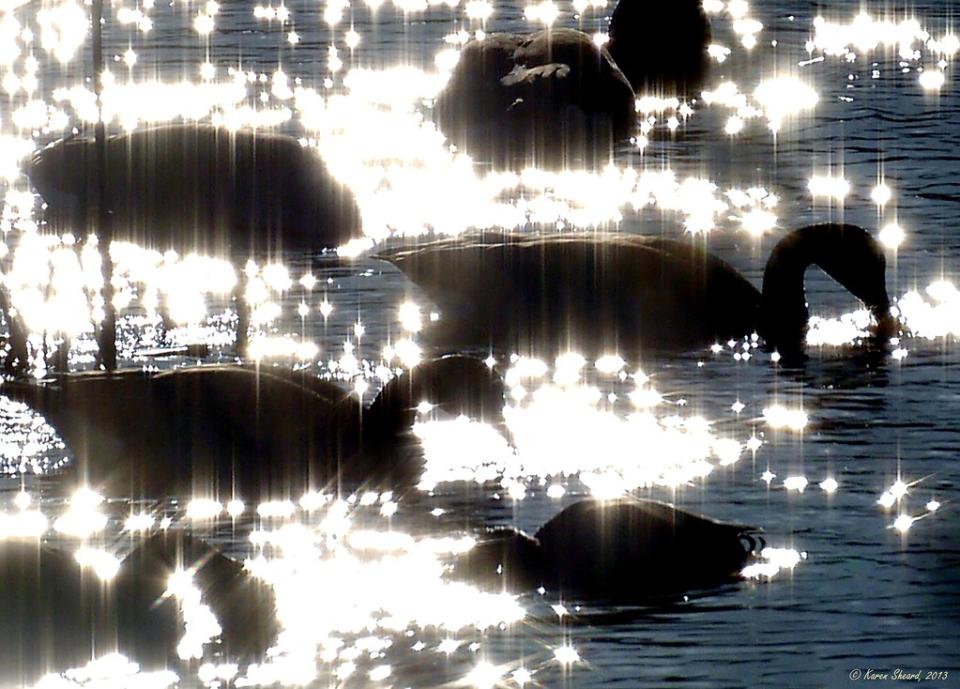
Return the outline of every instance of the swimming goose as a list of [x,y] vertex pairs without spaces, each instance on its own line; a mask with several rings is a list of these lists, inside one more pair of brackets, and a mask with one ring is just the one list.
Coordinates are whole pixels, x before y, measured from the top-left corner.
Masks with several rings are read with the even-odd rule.
[[587,352],[617,351],[631,357],[645,352],[689,350],[757,332],[768,347],[788,356],[802,353],[809,314],[804,295],[804,272],[815,264],[864,302],[876,319],[878,335],[891,335],[896,329],[885,284],[885,256],[879,244],[866,230],[852,225],[822,224],[791,231],[774,247],[765,269],[762,293],[729,264],[687,241],[626,235],[507,236],[458,238],[384,251],[377,256],[396,265],[442,309],[441,320],[428,336],[441,347],[487,347],[504,353],[559,353],[572,349]]

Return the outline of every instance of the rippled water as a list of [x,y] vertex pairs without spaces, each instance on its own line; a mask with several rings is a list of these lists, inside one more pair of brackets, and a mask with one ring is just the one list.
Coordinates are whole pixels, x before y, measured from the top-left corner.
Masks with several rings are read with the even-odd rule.
[[[803,368],[777,368],[764,353],[738,362],[728,348],[642,362],[669,403],[682,399],[742,441],[755,432],[765,441],[756,454],[682,489],[643,492],[711,516],[763,526],[769,543],[796,548],[807,556],[792,572],[762,583],[746,582],[669,607],[649,609],[584,607],[559,621],[544,600],[527,599],[532,618],[509,631],[480,635],[481,651],[460,648],[448,661],[397,650],[395,686],[434,686],[463,676],[478,655],[508,663],[570,642],[584,661],[566,670],[549,662],[535,678],[545,686],[620,687],[846,687],[853,669],[951,671],[937,686],[955,686],[960,678],[960,552],[957,513],[960,393],[955,342],[907,337],[905,359],[851,357],[849,350],[817,349]],[[780,0],[756,4],[752,12],[764,25],[759,44],[749,55],[740,49],[723,65],[713,67],[711,83],[727,73],[745,92],[778,69],[792,69],[813,82],[821,98],[814,114],[785,126],[775,138],[755,121],[735,138],[722,133],[728,113],[716,107],[699,110],[679,136],[656,135],[643,155],[627,151],[621,160],[655,168],[667,161],[681,174],[699,173],[725,187],[761,185],[780,196],[779,228],[837,218],[875,228],[881,223],[869,193],[881,173],[895,189],[895,216],[909,234],[888,272],[888,288],[897,296],[941,278],[956,279],[960,185],[955,175],[960,152],[960,105],[951,67],[939,94],[923,92],[914,73],[902,73],[896,56],[880,52],[852,63],[834,58],[798,69],[815,11],[850,19],[861,3],[833,2],[826,6]],[[395,324],[395,307],[406,298],[424,299],[394,268],[366,258],[347,268],[316,257],[292,256],[295,275],[310,265],[321,283],[309,298],[319,301],[321,288],[336,308],[328,320],[313,315],[302,323],[308,337],[321,344],[322,359],[339,357],[341,344],[357,318],[367,327],[361,352],[373,355]],[[320,21],[321,3],[290,3],[301,40],[295,51],[284,45],[280,32],[254,20],[248,3],[224,3],[209,48],[211,61],[271,71],[282,54],[286,73],[313,81],[322,80],[331,31]],[[440,488],[422,504],[401,505],[400,517],[414,529],[445,533],[473,524],[514,524],[532,531],[578,495],[552,499],[539,489],[517,502],[488,490]],[[365,8],[357,7],[351,21],[363,40],[352,58],[359,64],[429,64],[444,35],[459,27],[444,8],[404,17],[385,6],[373,21]],[[132,44],[162,76],[192,75],[204,52],[195,36],[159,19],[147,42],[135,36]],[[708,237],[708,246],[759,284],[764,260],[779,230],[759,241],[726,226]],[[807,281],[811,312],[835,316],[856,304],[819,271],[810,270]],[[811,200],[806,188],[810,174],[842,169],[853,190],[841,209]],[[776,401],[805,408],[811,421],[802,434],[772,430],[761,421],[761,410]],[[649,211],[625,214],[622,230],[647,234],[680,234],[674,217]],[[911,7],[930,27],[947,27],[953,15],[952,3],[920,2]],[[492,29],[524,29],[521,5],[498,5]],[[877,499],[899,478],[912,486],[900,506],[884,510]],[[920,516],[931,498],[943,506],[902,534],[891,526],[898,513]],[[289,294],[280,329],[299,331],[298,293]],[[52,82],[83,67],[43,64],[42,77]],[[107,33],[108,54],[122,53],[132,32]],[[244,540],[226,531],[217,539],[231,551],[243,552]],[[804,475],[810,482],[803,492],[785,490],[784,478]],[[828,476],[840,485],[832,495],[817,487]],[[425,515],[433,506],[451,510],[442,521]],[[721,24],[714,39],[733,47]],[[627,447],[624,454],[643,455],[647,447]],[[738,400],[746,406],[738,415],[730,407]],[[777,476],[769,484],[760,477],[767,470]],[[22,429],[27,422],[19,420],[4,427]],[[11,500],[21,481],[10,480]],[[177,6],[180,19],[193,11]]]

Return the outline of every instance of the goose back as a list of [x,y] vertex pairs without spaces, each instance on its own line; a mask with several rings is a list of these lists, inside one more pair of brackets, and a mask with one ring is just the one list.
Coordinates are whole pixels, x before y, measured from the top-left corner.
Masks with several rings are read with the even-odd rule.
[[643,598],[652,594],[676,592],[711,586],[736,578],[752,555],[757,529],[743,525],[722,522],[689,513],[667,504],[648,500],[623,499],[614,501],[583,500],[565,509],[545,524],[535,536],[541,547],[553,584],[570,591],[605,593],[620,598]]
[[[111,215],[113,237],[160,250],[197,251],[219,255],[264,255],[287,249],[314,249],[337,246],[360,234],[360,217],[355,202],[346,189],[330,175],[319,158],[290,137],[271,133],[226,130],[206,124],[158,126],[108,138],[106,144],[105,203]],[[73,137],[56,142],[38,152],[27,168],[27,174],[48,205],[48,218],[54,228],[79,233],[95,224],[96,203],[95,144],[91,138]]]
[[580,351],[618,351],[632,356],[647,350],[688,348],[750,333],[755,326],[760,295],[734,268],[694,244],[666,239],[651,239],[633,236],[594,235],[561,237],[508,237],[501,239],[455,239],[382,253],[380,257],[393,263],[442,308],[441,321],[431,336],[438,345],[491,347],[505,352]]

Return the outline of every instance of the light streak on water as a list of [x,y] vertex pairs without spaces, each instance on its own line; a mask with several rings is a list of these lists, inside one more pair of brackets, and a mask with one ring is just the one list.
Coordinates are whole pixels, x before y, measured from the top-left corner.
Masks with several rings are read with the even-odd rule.
[[808,485],[808,479],[803,476],[791,476],[783,480],[784,488],[789,491],[794,491],[802,493]]
[[511,366],[504,376],[504,381],[508,387],[513,387],[525,380],[531,380],[542,379],[548,372],[548,365],[543,360],[532,357],[517,357],[511,359]]
[[868,58],[872,52],[882,49],[894,51],[900,60],[912,64],[936,62],[938,67],[926,67],[919,73],[918,83],[925,90],[939,90],[945,83],[944,68],[960,49],[960,40],[952,33],[943,34],[940,38],[934,37],[914,16],[898,20],[889,17],[877,18],[862,10],[849,22],[834,22],[819,16],[814,19],[814,36],[807,44],[807,50],[811,53],[817,50],[828,56],[842,57],[851,61],[857,57],[857,52]]
[[[178,120],[203,120],[209,117],[213,123],[235,130],[248,126],[276,126],[289,120],[292,116],[291,109],[283,107],[255,110],[244,104],[250,96],[245,73],[235,70],[228,80],[216,81],[212,78],[197,83],[186,80],[174,82],[140,80],[134,81],[119,81],[114,77],[105,75],[102,99],[104,122],[121,124],[125,130],[130,131],[144,124],[157,124]],[[66,107],[84,123],[96,123],[99,118],[94,92],[84,85],[57,88],[53,93],[53,101]]]
[[70,500],[68,509],[54,522],[54,529],[61,534],[77,538],[84,539],[104,530],[108,522],[108,516],[99,510],[104,500],[103,496],[88,488],[82,486],[73,495]]
[[898,249],[903,243],[906,237],[906,234],[903,228],[895,222],[890,222],[881,229],[879,236],[880,241],[888,248],[894,250]]
[[508,443],[496,430],[485,424],[462,417],[452,421],[431,421],[415,424],[413,431],[421,443],[426,462],[419,485],[422,490],[431,490],[439,483],[462,480],[483,482],[497,480],[515,461],[515,457]]
[[725,133],[730,136],[734,136],[740,133],[744,127],[744,120],[738,115],[733,115],[728,119],[724,129]]
[[60,470],[66,463],[64,443],[49,424],[25,404],[0,396],[0,423],[4,431],[0,434],[0,471],[4,474],[42,474]]
[[890,487],[889,491],[897,500],[901,499],[907,494],[909,486],[901,480],[899,479]]
[[318,510],[329,502],[332,497],[330,495],[316,491],[311,491],[303,494],[298,502],[301,508],[307,512],[312,512]]
[[48,518],[37,510],[22,509],[13,513],[0,512],[0,541],[11,539],[38,539],[46,533],[48,528]]
[[790,76],[778,76],[760,81],[751,95],[741,92],[737,83],[727,80],[720,82],[715,88],[704,90],[702,96],[705,104],[726,108],[733,111],[725,123],[725,134],[732,136],[740,133],[750,121],[760,118],[765,119],[768,130],[774,133],[778,132],[786,121],[815,108],[820,99],[816,90],[798,77]]
[[764,561],[750,564],[741,571],[741,576],[748,579],[771,579],[782,571],[791,572],[801,560],[806,558],[806,554],[791,548],[781,548],[765,547],[759,556]]
[[623,370],[626,364],[624,359],[618,355],[605,355],[597,359],[594,364],[597,371],[606,375],[617,375]]
[[87,567],[91,568],[99,579],[107,583],[114,578],[120,569],[121,564],[119,559],[114,555],[103,550],[87,547],[81,547],[75,554],[75,560],[82,567]]
[[0,178],[9,183],[16,181],[20,175],[20,162],[30,156],[37,147],[33,141],[4,134],[0,136]]
[[[102,303],[97,301],[102,284],[96,237],[91,235],[83,244],[76,244],[71,234],[59,237],[25,233],[20,238],[4,281],[11,294],[13,304],[24,318],[26,326],[34,333],[62,333],[70,337],[92,332],[93,324],[102,320]],[[185,325],[197,324],[207,316],[207,295],[226,295],[232,290],[237,278],[229,262],[193,254],[180,257],[174,252],[160,252],[142,249],[130,243],[114,242],[111,246],[111,257],[115,263],[114,282],[116,289],[115,305],[119,310],[130,306],[137,296],[149,314],[154,314],[162,297],[172,322]]]
[[775,404],[763,409],[763,417],[767,424],[773,428],[790,430],[796,432],[802,432],[806,427],[809,421],[808,415],[803,409],[795,408],[789,408],[780,404]]
[[554,649],[554,657],[562,666],[568,666],[581,661],[581,658],[578,651],[571,645],[564,645]]
[[702,4],[704,11],[708,14],[718,14],[724,11],[725,7],[723,0],[704,0]]
[[152,515],[144,513],[131,513],[124,522],[124,530],[130,532],[146,532],[153,528],[156,521]]
[[205,684],[210,685],[218,681],[222,681],[228,683],[236,677],[238,670],[238,665],[231,663],[224,663],[217,665],[213,663],[205,663],[199,667],[197,673],[198,679]]
[[[362,671],[361,656],[365,649],[388,649],[407,628],[437,628],[440,633],[450,635],[514,624],[525,616],[517,600],[508,595],[483,593],[467,585],[446,580],[442,557],[473,547],[473,538],[418,538],[399,531],[353,525],[359,511],[373,507],[363,495],[355,500],[327,502],[316,510],[309,523],[289,523],[279,529],[256,532],[255,544],[264,551],[245,562],[248,570],[274,587],[281,630],[276,646],[263,664],[244,668],[238,683],[309,683],[327,673],[337,678]],[[390,673],[379,661],[366,672],[388,677]],[[374,494],[375,501],[385,502],[385,496]]]
[[[141,10],[128,7],[118,7],[116,10],[116,19],[122,25],[134,25],[140,31],[145,34],[152,30],[153,26],[153,22],[151,18]],[[144,7],[148,7],[148,3],[144,3]]]
[[708,54],[718,63],[723,64],[731,53],[731,49],[719,44],[712,44],[707,47]]
[[519,686],[522,687],[529,683],[533,680],[533,673],[527,669],[522,667],[514,671],[511,675],[512,680]]
[[799,113],[813,109],[819,101],[819,97],[816,91],[800,79],[793,77],[780,77],[762,81],[755,90],[753,96],[755,101],[761,106],[771,131],[778,131],[781,127],[784,120]]
[[279,500],[261,503],[257,506],[257,515],[264,519],[288,519],[293,516],[296,510],[296,506],[292,501],[286,500]]
[[776,214],[764,209],[755,208],[748,211],[741,217],[742,229],[747,232],[752,236],[759,237],[775,228],[778,220]]
[[375,491],[366,491],[360,496],[359,505],[364,506],[370,506],[375,504],[379,501],[380,495]]
[[667,111],[674,111],[679,109],[681,104],[678,98],[674,97],[664,97],[653,95],[645,95],[636,99],[635,106],[636,111],[643,115],[658,114]]
[[422,328],[422,316],[420,312],[420,308],[415,302],[405,302],[398,308],[398,319],[403,329],[412,333],[418,333]]
[[842,314],[836,318],[830,318],[819,316],[811,316],[808,322],[808,330],[806,336],[806,342],[808,346],[840,346],[855,343],[870,336],[869,327],[875,324],[872,314],[866,309],[859,310]]
[[749,50],[756,46],[757,42],[757,35],[763,30],[763,24],[757,20],[747,17],[734,20],[733,27],[733,31],[740,36],[741,44]]
[[547,489],[546,494],[548,498],[555,499],[559,499],[563,497],[566,493],[566,489],[560,484],[555,483],[550,485]]
[[542,24],[548,27],[552,25],[559,16],[560,11],[557,5],[551,0],[541,0],[541,2],[527,5],[524,9],[524,17],[530,22]]
[[[248,356],[257,361],[269,359],[294,359],[300,361],[310,361],[316,358],[320,352],[319,346],[312,342],[301,341],[298,337],[293,335],[281,336],[267,336],[259,335],[252,338],[248,345]],[[278,313],[267,322],[274,320],[280,315]]]
[[911,485],[898,478],[890,487],[883,492],[877,502],[877,504],[881,505],[884,509],[888,509],[900,501],[906,496]]
[[468,0],[464,5],[466,16],[470,19],[481,21],[487,21],[494,13],[494,5],[487,0]]
[[66,1],[37,11],[36,20],[40,28],[40,41],[43,48],[61,63],[66,63],[71,61],[86,40],[88,20],[87,13],[82,5],[68,0]]
[[907,514],[900,514],[895,520],[892,527],[900,533],[905,534],[909,531],[916,519]]
[[808,182],[808,189],[811,195],[815,198],[825,198],[830,199],[841,204],[850,192],[850,184],[843,176],[823,175],[813,175]]
[[884,207],[893,197],[893,190],[888,184],[881,182],[871,190],[871,200],[880,208]]
[[31,506],[33,499],[29,493],[22,489],[15,497],[13,501],[15,506],[22,511],[27,510]]
[[192,571],[180,569],[172,573],[168,580],[166,595],[173,596],[177,601],[182,615],[184,632],[177,645],[177,653],[180,659],[185,660],[200,659],[204,657],[203,646],[212,642],[221,633],[222,629],[210,607],[203,602],[201,592],[194,584]]
[[188,502],[186,510],[186,517],[191,520],[198,521],[207,521],[215,519],[223,512],[223,507],[220,502],[212,499],[202,498],[195,498]]
[[84,666],[46,675],[35,685],[33,689],[169,689],[179,683],[179,676],[171,670],[148,672],[142,672],[139,665],[117,652],[96,658]]
[[889,491],[885,491],[880,497],[877,502],[884,508],[888,509],[894,505],[897,499]]
[[[163,341],[149,338],[163,338],[172,347],[204,343],[212,347],[231,347],[236,340],[230,331],[233,311],[226,307],[238,280],[237,270],[227,261],[193,253],[182,256],[172,251],[162,253],[123,242],[112,242],[111,255],[114,262],[114,304],[124,322],[137,329],[153,325],[153,334],[130,345],[136,349],[123,355],[136,356]],[[28,232],[21,234],[3,280],[11,295],[11,300],[30,332],[30,346],[42,376],[39,356],[46,340],[47,347],[56,347],[59,337],[77,340],[75,362],[84,363],[82,352],[90,350],[94,325],[103,319],[101,262],[95,234],[79,244],[72,235],[53,236]],[[294,285],[286,267],[278,263],[261,267],[250,260],[244,270],[248,284],[243,298],[252,309],[251,320],[255,327],[247,350],[254,359],[281,358],[304,361],[317,359],[319,347],[298,334],[262,334],[258,327],[269,327],[283,312],[274,298],[287,292]],[[333,309],[325,299],[318,308],[325,319]]]
[[897,301],[897,307],[902,319],[912,335],[924,337],[931,340],[941,337],[952,336],[956,337],[960,332],[960,293],[950,281],[941,279],[930,283],[922,293],[916,290],[909,291]]
[[[551,369],[540,359],[516,357],[504,377],[511,390],[511,401],[503,411],[512,446],[496,428],[469,418],[421,420],[413,427],[423,449],[426,464],[419,488],[432,491],[439,483],[462,481],[481,483],[497,482],[512,499],[524,499],[528,486],[537,487],[536,478],[551,478],[545,494],[556,499],[567,492],[560,477],[576,477],[596,497],[614,497],[634,488],[658,485],[675,487],[708,476],[716,466],[731,466],[738,461],[747,445],[741,440],[716,434],[708,420],[698,415],[682,416],[671,409],[658,415],[652,408],[666,405],[661,394],[648,386],[649,378],[641,372],[636,373],[638,388],[630,395],[635,409],[625,414],[610,407],[609,398],[597,388],[580,381],[583,358],[565,354],[550,381],[546,382]],[[557,373],[567,370],[576,372],[575,376]]]
[[[354,69],[344,79],[346,92],[325,99],[306,88],[297,89],[296,108],[306,129],[333,174],[353,190],[360,204],[365,234],[372,239],[428,233],[459,234],[469,229],[524,229],[530,224],[544,224],[567,228],[590,229],[621,221],[625,207],[639,212],[648,206],[679,213],[688,232],[712,231],[730,209],[718,196],[716,185],[698,178],[678,179],[674,171],[642,170],[611,165],[596,171],[571,169],[562,171],[527,169],[519,173],[499,171],[481,173],[467,155],[450,150],[441,133],[417,111],[417,102],[433,99],[442,87],[453,64],[444,63],[442,70],[433,74],[406,67],[378,71]],[[641,112],[677,106],[663,99],[638,99]]]
[[485,661],[477,664],[461,681],[459,685],[481,689],[493,689],[501,685],[503,677],[508,668],[497,666]]

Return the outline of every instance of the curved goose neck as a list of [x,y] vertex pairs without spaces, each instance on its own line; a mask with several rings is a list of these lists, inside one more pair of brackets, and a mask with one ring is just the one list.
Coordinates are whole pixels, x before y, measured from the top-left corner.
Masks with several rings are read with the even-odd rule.
[[798,229],[785,236],[773,249],[764,272],[759,329],[768,346],[786,350],[802,348],[807,329],[808,311],[804,287],[804,276],[808,267],[816,265],[863,302],[869,308],[884,330],[888,327],[890,303],[885,286],[885,258],[881,246],[868,232],[857,226],[845,224],[821,224]]

